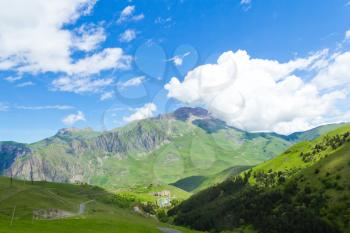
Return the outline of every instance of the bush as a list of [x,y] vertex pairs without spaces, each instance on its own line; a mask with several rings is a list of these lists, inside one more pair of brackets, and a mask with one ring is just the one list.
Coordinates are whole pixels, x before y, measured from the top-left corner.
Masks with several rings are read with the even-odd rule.
[[157,216],[158,220],[165,223],[169,222],[169,218],[166,213],[165,210],[161,209],[162,210],[157,211]]

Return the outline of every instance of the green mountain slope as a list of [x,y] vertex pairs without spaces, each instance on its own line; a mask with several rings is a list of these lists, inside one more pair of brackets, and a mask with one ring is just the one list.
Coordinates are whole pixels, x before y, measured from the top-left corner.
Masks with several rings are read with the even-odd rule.
[[214,186],[196,194],[170,211],[169,215],[173,216],[175,223],[188,226],[197,229],[219,232],[224,230],[268,232],[350,232],[350,170],[350,126],[344,126],[314,140],[299,143],[289,149],[284,153],[272,159],[218,185]]
[[179,228],[158,222],[153,217],[145,217],[131,210],[131,201],[109,193],[100,188],[86,185],[75,185],[44,182],[33,182],[35,183],[13,180],[12,186],[9,178],[0,177],[0,220],[1,232],[13,233],[17,232],[36,233],[58,232],[65,233],[101,233],[99,232],[142,233],[146,232],[153,233],[160,233],[159,227],[171,228],[180,230],[185,233],[195,232],[183,228]]
[[[58,182],[87,183],[113,189],[146,186],[150,184],[165,184],[174,183],[183,178],[195,176],[204,176],[208,178],[203,187],[213,183],[215,174],[224,178],[220,173],[231,167],[253,166],[272,158],[293,144],[297,139],[290,140],[286,137],[272,133],[249,133],[230,127],[223,122],[210,116],[206,110],[199,108],[180,108],[174,112],[157,117],[134,122],[120,128],[104,132],[95,132],[89,128],[83,129],[62,129],[56,135],[33,144],[22,144],[6,142],[0,144],[0,172],[4,175],[24,179],[42,180]],[[193,187],[198,191],[202,187]]]
[[299,132],[293,133],[287,136],[287,138],[289,141],[293,141],[297,142],[304,141],[312,140],[324,134],[334,130],[343,126],[345,126],[349,124],[347,123],[340,123],[336,124],[330,124],[317,127],[313,129],[302,132]]
[[90,129],[62,129],[54,136],[32,144],[26,144],[4,143],[0,144],[0,158],[1,164],[0,171],[5,175],[23,179],[44,180],[58,182],[80,182],[103,186],[113,189],[120,188],[146,186],[150,184],[168,184],[189,176],[210,176],[234,166],[248,166],[255,165],[273,157],[289,147],[291,143],[282,136],[273,134],[248,133],[228,126],[223,122],[211,117],[206,110],[199,108],[181,108],[172,113],[149,119],[133,122],[124,127],[104,132],[95,132]]
[[210,176],[192,176],[181,179],[176,182],[171,184],[172,185],[188,192],[194,192],[194,193],[214,185],[218,184],[231,177],[239,174],[243,171],[248,169],[252,167],[250,166],[235,166],[237,167],[232,167],[220,172]]

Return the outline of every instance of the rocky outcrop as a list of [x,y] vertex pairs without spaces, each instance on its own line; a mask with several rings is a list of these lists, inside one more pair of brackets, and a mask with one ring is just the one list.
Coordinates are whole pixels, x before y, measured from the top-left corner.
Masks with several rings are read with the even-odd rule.
[[101,135],[96,138],[91,140],[91,145],[89,149],[102,152],[114,154],[120,156],[120,158],[125,158],[128,154],[133,153],[147,153],[153,150],[163,143],[169,139],[170,135],[167,135],[167,133],[156,128],[145,127],[142,123],[138,123],[136,126],[129,130],[125,131],[115,131],[107,132]]
[[69,161],[62,159],[58,161],[54,164],[50,161],[44,158],[37,157],[32,155],[28,155],[25,159],[15,161],[10,168],[5,171],[5,175],[10,176],[12,172],[13,177],[36,181],[43,181],[41,180],[56,182],[83,182],[84,173],[84,169],[79,163],[75,162]]
[[31,154],[31,149],[24,144],[12,142],[0,142],[0,173],[2,173],[11,166],[16,159],[16,158],[23,157],[27,155]]

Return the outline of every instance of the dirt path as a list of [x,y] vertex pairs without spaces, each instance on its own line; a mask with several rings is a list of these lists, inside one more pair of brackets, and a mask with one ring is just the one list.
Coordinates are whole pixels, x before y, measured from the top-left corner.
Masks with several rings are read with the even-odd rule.
[[183,233],[181,231],[169,228],[167,228],[159,227],[158,229],[163,232],[166,233]]
[[77,214],[84,214],[86,210],[86,204],[93,202],[95,200],[90,200],[83,203],[80,203],[79,209],[79,213]]

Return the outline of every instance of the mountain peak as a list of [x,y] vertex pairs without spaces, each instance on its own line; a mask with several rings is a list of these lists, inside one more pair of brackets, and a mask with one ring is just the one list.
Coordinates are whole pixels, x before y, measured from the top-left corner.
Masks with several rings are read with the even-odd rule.
[[89,132],[93,131],[90,127],[82,128],[71,127],[69,128],[63,128],[59,130],[57,134],[60,135],[66,135],[71,133],[82,132]]
[[183,120],[186,121],[191,115],[193,116],[200,117],[205,118],[203,117],[208,117],[209,115],[208,111],[202,108],[198,107],[193,108],[191,107],[182,107],[175,110],[173,114],[175,118],[179,120]]

